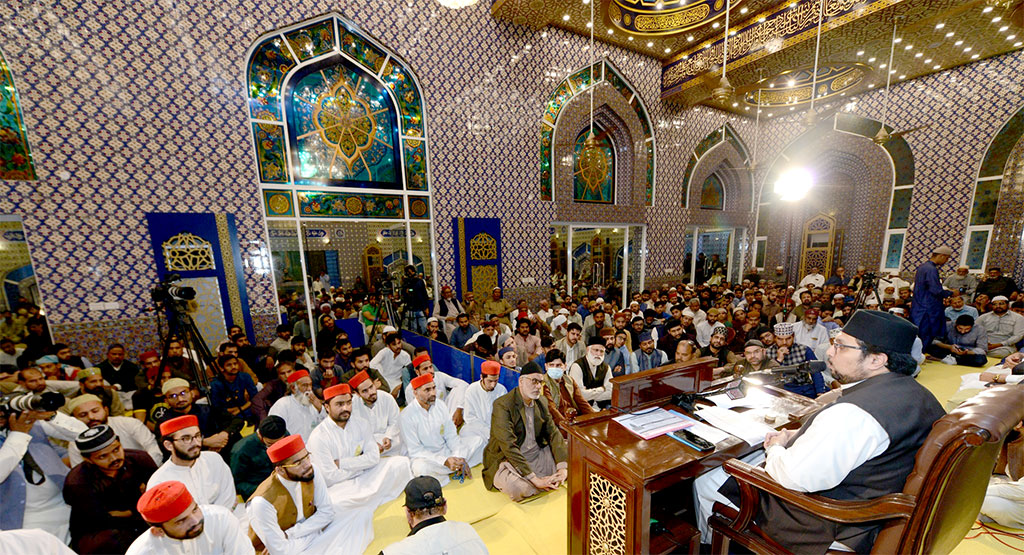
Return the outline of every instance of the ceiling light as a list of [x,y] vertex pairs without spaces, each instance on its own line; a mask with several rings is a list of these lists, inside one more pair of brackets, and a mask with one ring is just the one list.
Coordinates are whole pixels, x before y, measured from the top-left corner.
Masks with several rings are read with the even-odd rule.
[[524,47],[525,50],[529,50],[533,47],[529,44],[526,44]]
[[856,55],[859,56],[865,55],[863,54],[865,53],[863,50],[859,50]]
[[735,29],[730,32],[730,36],[734,36],[738,33],[737,32]]
[[633,41],[634,39],[634,37],[633,36],[629,36],[627,37],[629,41]]
[[769,88],[774,88],[775,84],[774,83],[770,83],[769,86]]
[[887,66],[887,64],[882,64],[878,67],[881,69],[885,69]]
[[873,84],[869,84],[868,87],[869,89],[873,89],[875,85],[872,83]]
[[586,5],[588,5],[590,0],[583,0],[583,4]]
[[955,46],[959,46],[963,44],[964,41],[963,40],[959,40],[954,43]]
[[999,32],[1004,32],[1009,29],[1009,26],[1002,26],[999,30]]
[[745,111],[749,111],[750,110],[749,106],[747,107],[745,107]]
[[906,79],[906,75],[905,74],[901,74],[899,77],[899,79],[904,80],[902,79]]
[[608,28],[607,30],[607,34],[612,35],[614,32],[612,28]]
[[666,54],[671,52],[671,49],[669,48],[665,48],[664,51]]
[[923,53],[919,52],[915,54],[916,59],[917,58],[919,58],[923,56]]
[[759,23],[763,23],[766,19],[765,16],[762,16],[757,19],[758,24]]
[[586,24],[586,26],[588,29],[592,27],[593,23],[588,21]]
[[737,107],[738,106],[738,102],[733,102],[732,105],[733,107]]
[[937,64],[933,66],[934,71],[935,70],[938,70],[942,67],[938,64]]
[[872,57],[868,59],[869,64],[870,63],[872,63],[876,61],[876,58],[874,57]]
[[988,6],[981,11],[984,13],[988,13],[994,10],[992,6]]
[[663,2],[659,0],[660,1],[656,2],[655,7],[657,9],[662,9],[663,7]]
[[936,23],[935,29],[939,30],[945,27],[945,24],[943,23],[938,23],[937,25]]
[[896,72],[897,71],[893,69],[892,71],[891,69],[889,73],[891,74],[895,74]]
[[925,63],[927,64],[932,62],[932,59],[930,58],[928,58],[924,60],[924,64]]
[[1014,47],[1019,47],[1023,45],[1024,45],[1024,42],[1019,41],[1013,44]]
[[789,4],[789,8],[795,8],[797,4],[797,2],[792,2]]
[[968,47],[970,46],[966,47],[962,50],[966,53],[967,52],[970,52],[972,49],[972,47]]
[[999,16],[997,16],[992,19],[992,23],[997,23],[1003,19]]
[[649,47],[649,48],[654,46],[654,43],[652,41],[648,41],[646,46]]
[[564,21],[568,21],[570,19],[570,15],[569,14],[565,14],[562,16],[562,20]]
[[690,42],[694,41],[694,37],[693,35],[689,35],[688,37],[687,35],[687,41]]
[[780,175],[774,186],[774,191],[783,201],[798,201],[804,198],[814,184],[814,179],[810,171],[802,167],[795,167],[787,170]]
[[795,110],[795,107],[790,106],[792,107],[789,108],[791,112],[792,111]]
[[954,36],[955,33],[952,31],[948,32],[947,32],[945,36],[947,38]]
[[715,30],[716,29],[720,27],[720,23],[716,22],[714,22],[712,26]]
[[747,7],[742,7],[740,11],[741,14],[745,14],[749,11]]
[[541,33],[541,38],[547,38],[548,34],[546,31]]
[[977,54],[975,54],[971,56],[971,59],[975,59],[979,58],[979,55]]
[[914,46],[909,44],[905,46],[905,50],[911,50],[913,47]]
[[1016,38],[1016,35],[1014,34],[1007,36],[1007,40],[1012,40]]
[[902,42],[902,37],[899,37],[894,39],[894,43],[896,43],[897,44]]
[[795,85],[795,81],[794,79],[790,79],[788,82],[788,86],[792,87],[793,86]]

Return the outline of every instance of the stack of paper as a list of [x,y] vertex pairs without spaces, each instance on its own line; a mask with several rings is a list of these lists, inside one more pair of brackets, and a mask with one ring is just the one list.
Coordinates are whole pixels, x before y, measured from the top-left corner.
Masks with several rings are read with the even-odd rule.
[[711,426],[693,419],[687,416],[671,411],[677,414],[682,418],[692,423],[692,426],[687,428],[689,431],[713,444],[716,444],[729,438],[728,434]]
[[754,388],[750,388],[746,393],[744,397],[737,399],[732,399],[724,393],[707,396],[708,400],[712,401],[719,407],[728,409],[737,407],[758,408],[768,408],[775,402],[775,397],[759,389]]
[[691,426],[692,422],[685,419],[679,414],[657,407],[641,411],[612,418],[631,432],[646,440],[674,431]]
[[719,407],[709,407],[699,410],[695,413],[714,427],[729,433],[741,439],[752,446],[762,443],[767,433],[775,430],[763,422],[745,414],[735,412]]

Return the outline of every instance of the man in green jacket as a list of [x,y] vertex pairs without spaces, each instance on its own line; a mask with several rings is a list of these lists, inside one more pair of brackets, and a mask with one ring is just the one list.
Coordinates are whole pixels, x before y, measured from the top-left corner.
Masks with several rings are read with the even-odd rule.
[[261,421],[255,433],[244,438],[236,443],[231,452],[230,466],[235,482],[236,492],[247,500],[255,491],[260,484],[273,472],[275,465],[271,463],[266,453],[267,449],[278,440],[289,435],[284,420],[278,416],[269,416]]
[[531,361],[522,369],[517,388],[494,401],[491,423],[490,439],[484,451],[483,470],[484,483],[488,489],[501,491],[517,502],[537,494],[541,491],[554,490],[567,479],[567,445],[547,409],[547,401],[542,396],[544,374],[538,365]]

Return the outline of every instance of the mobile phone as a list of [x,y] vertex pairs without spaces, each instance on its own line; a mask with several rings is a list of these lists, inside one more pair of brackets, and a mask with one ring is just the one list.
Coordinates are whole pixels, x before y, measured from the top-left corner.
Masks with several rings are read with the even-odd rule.
[[715,449],[715,445],[685,429],[681,429],[670,433],[674,438],[690,446],[699,451],[707,451]]

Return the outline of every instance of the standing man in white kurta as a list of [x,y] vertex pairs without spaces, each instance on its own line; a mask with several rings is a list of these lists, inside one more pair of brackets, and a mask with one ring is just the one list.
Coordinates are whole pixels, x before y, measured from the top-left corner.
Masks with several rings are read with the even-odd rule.
[[[414,371],[414,377],[427,374],[433,374],[438,400],[443,401],[451,413],[452,419],[456,426],[460,426],[464,421],[464,396],[469,384],[465,381],[442,372],[436,373],[429,354],[423,353],[413,359],[412,364]],[[405,390],[405,397],[408,403],[414,398],[413,389],[410,383]]]
[[460,437],[464,443],[476,443],[475,438],[480,440],[478,447],[468,454],[467,460],[470,466],[475,466],[483,462],[483,451],[490,437],[491,416],[493,411],[493,402],[507,392],[506,388],[498,382],[501,366],[497,361],[485,361],[482,366],[482,375],[480,380],[469,385],[465,394],[464,415],[465,422],[459,432]]
[[438,400],[432,374],[425,374],[410,381],[414,391],[414,400],[402,412],[400,418],[402,439],[406,446],[411,463],[412,475],[417,476],[429,475],[437,478],[442,485],[448,483],[450,474],[454,473],[465,478],[471,477],[471,471],[466,459],[467,452],[457,433],[444,402]]
[[168,481],[152,487],[141,496],[136,507],[141,516],[151,527],[136,539],[128,549],[125,555],[250,555],[254,553],[253,547],[240,526],[237,518],[228,510],[218,505],[197,504],[185,485],[177,481]]
[[236,504],[236,496],[233,477],[230,469],[219,454],[211,451],[202,451],[202,436],[197,417],[193,415],[185,415],[168,420],[161,424],[160,431],[164,448],[170,453],[169,459],[155,471],[148,481],[148,488],[170,481],[181,482],[187,487],[191,497],[201,504],[219,505],[230,511],[234,511]]
[[378,506],[397,497],[405,485],[412,477],[408,458],[397,456],[382,459],[369,422],[361,417],[353,414],[353,397],[349,384],[339,384],[323,390],[328,418],[321,422],[311,434],[309,448],[316,471],[324,480],[330,490],[330,496],[335,505],[361,507],[373,510]]
[[401,455],[405,454],[405,448],[401,441],[399,420],[400,410],[396,400],[390,394],[379,395],[375,382],[370,377],[366,371],[361,371],[350,379],[348,383],[358,398],[354,397],[353,406],[353,413],[366,419],[372,426],[374,437],[382,456]]
[[269,415],[278,416],[285,420],[286,428],[291,432],[301,435],[304,441],[308,440],[310,433],[323,419],[325,414],[322,404],[312,391],[312,380],[306,370],[297,370],[288,375],[288,394],[276,401],[269,411]]
[[383,338],[386,347],[377,353],[370,362],[370,367],[378,371],[392,388],[391,395],[397,397],[402,384],[402,371],[411,361],[410,355],[402,349],[402,341],[401,334],[396,331],[384,334]]
[[276,467],[273,473],[259,486],[250,499],[247,508],[250,525],[249,537],[258,554],[266,551],[269,555],[291,555],[321,553],[356,554],[363,552],[372,538],[372,510],[346,511],[341,515],[332,504],[326,483],[315,469],[301,436],[294,434],[277,441],[267,449],[267,456]]

